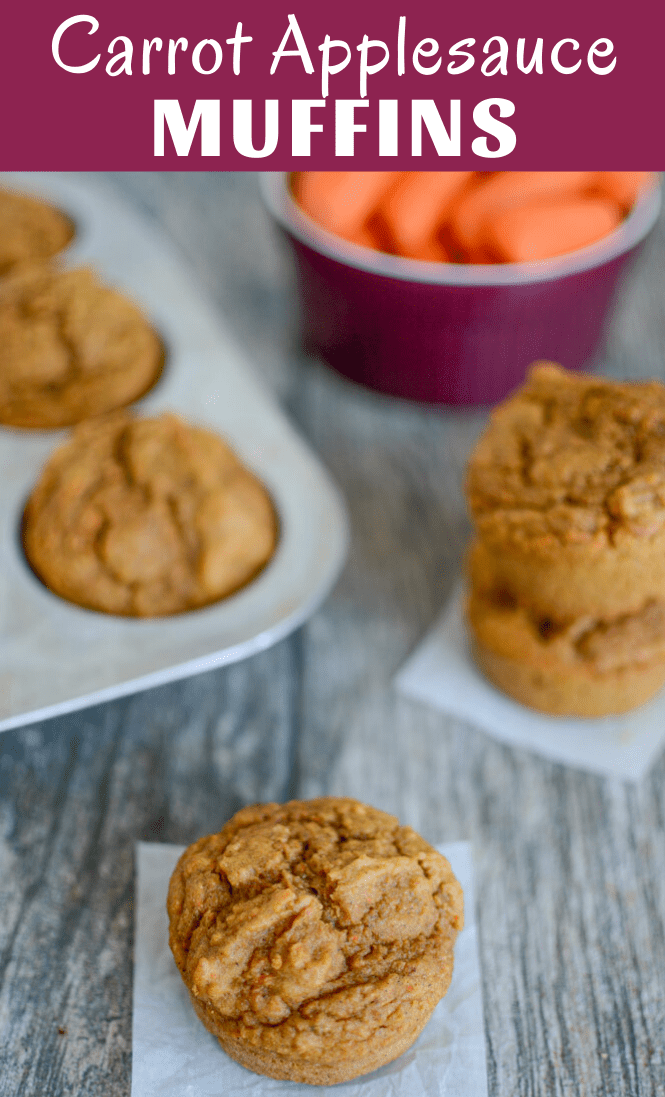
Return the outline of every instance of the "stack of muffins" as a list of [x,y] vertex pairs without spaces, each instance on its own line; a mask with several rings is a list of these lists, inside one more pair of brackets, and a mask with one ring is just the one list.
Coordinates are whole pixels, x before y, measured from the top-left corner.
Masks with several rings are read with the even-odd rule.
[[266,490],[220,437],[171,415],[139,420],[126,409],[151,389],[162,374],[164,356],[161,339],[136,305],[116,290],[103,284],[92,269],[62,267],[53,261],[75,236],[75,226],[62,212],[27,196],[0,191],[0,424],[15,428],[50,429],[75,426],[72,437],[54,452],[28,502],[24,515],[23,544],[34,573],[56,594],[79,605],[102,612],[147,617],[178,613],[210,604],[238,590],[260,572],[275,551],[278,527],[276,513]]
[[534,366],[524,387],[496,409],[468,464],[467,492],[476,534],[469,557],[470,591],[466,608],[476,660],[493,683],[524,704],[550,714],[594,716],[625,712],[647,701],[665,683],[665,387],[658,383],[617,383],[585,375],[572,374],[553,364],[543,363]]

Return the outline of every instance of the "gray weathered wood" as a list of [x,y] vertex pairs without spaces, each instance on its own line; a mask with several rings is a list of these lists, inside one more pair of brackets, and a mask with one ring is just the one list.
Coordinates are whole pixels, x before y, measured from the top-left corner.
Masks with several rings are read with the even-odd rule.
[[[391,677],[441,607],[458,571],[468,529],[461,489],[464,462],[484,419],[481,413],[428,412],[360,391],[294,352],[291,279],[283,254],[260,208],[253,176],[175,174],[112,176],[117,191],[157,220],[175,239],[206,291],[223,310],[261,372],[335,475],[349,502],[354,536],[349,564],[332,597],[299,634],[246,663],[0,738],[0,1095],[128,1095],[131,1055],[132,845],[136,838],[185,842],[220,825],[242,802],[333,792],[359,796],[399,815],[433,841],[469,838],[475,851],[491,1097],[663,1097],[665,1087],[665,760],[638,789],[584,775],[501,746],[474,729],[395,696]],[[607,369],[622,376],[665,375],[665,229],[662,223],[623,297],[606,349]]]

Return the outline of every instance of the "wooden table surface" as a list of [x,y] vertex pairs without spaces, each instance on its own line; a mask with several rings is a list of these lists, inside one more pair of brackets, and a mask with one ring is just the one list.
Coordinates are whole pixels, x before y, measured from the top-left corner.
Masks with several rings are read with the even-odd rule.
[[[124,1097],[130,1093],[133,917],[133,844],[136,839],[185,843],[214,830],[244,802],[334,793],[356,796],[398,815],[432,842],[469,839],[475,856],[490,1096],[664,1097],[665,1081],[665,759],[637,788],[577,772],[499,745],[480,731],[396,696],[392,676],[441,608],[457,575],[468,531],[461,488],[465,460],[486,416],[480,413],[423,410],[361,391],[298,355],[295,343],[292,283],[288,262],[262,211],[255,176],[214,174],[109,175],[116,192],[163,227],[242,341],[261,375],[334,475],[348,501],[353,539],[348,564],[332,596],[303,629],[271,650],[239,665],[0,736],[0,1095]],[[606,368],[618,376],[665,375],[665,223],[661,222],[623,296],[608,342]]]

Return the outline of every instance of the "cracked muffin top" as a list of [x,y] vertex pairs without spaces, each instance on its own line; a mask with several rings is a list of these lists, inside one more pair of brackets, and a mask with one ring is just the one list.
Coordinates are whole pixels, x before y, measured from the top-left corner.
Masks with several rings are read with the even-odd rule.
[[80,605],[110,613],[134,616],[156,616],[177,613],[212,603],[243,586],[261,570],[275,550],[278,523],[268,493],[223,440],[210,431],[188,424],[172,414],[142,419],[120,412],[80,424],[69,440],[52,454],[25,508],[23,536],[26,555],[36,573],[52,591]]
[[491,543],[528,551],[546,550],[560,544],[612,544],[632,538],[651,538],[665,529],[665,387],[657,382],[619,383],[588,375],[571,373],[554,364],[543,363],[533,366],[525,385],[495,410],[469,461],[467,492],[473,519],[481,537]]
[[390,815],[350,799],[332,798],[259,805],[240,810],[219,833],[202,838],[184,852],[172,876],[167,900],[173,956],[200,1015],[225,1046],[224,1035],[246,1041],[251,1047],[316,1063],[357,1059],[361,1066],[346,1077],[361,1072],[372,1042],[412,1032],[413,1040],[448,987],[452,973],[454,940],[463,923],[463,895],[446,859],[409,828]]
[[0,189],[0,278],[22,264],[51,258],[66,247],[73,237],[75,229],[68,217],[60,211],[44,202],[26,195]]
[[23,268],[0,283],[0,423],[27,428],[55,428],[74,424],[84,419],[128,405],[152,387],[161,372],[163,356],[161,342],[139,309],[120,293],[102,284],[91,269],[60,270],[45,263]]

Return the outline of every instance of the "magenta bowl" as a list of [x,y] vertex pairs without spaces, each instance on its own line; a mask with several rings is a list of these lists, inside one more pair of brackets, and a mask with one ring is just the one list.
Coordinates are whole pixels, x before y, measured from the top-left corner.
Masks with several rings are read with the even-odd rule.
[[297,206],[289,190],[289,173],[263,173],[261,183],[265,204],[290,241],[294,253],[301,310],[302,336],[305,347],[352,381],[394,396],[435,404],[476,405],[495,403],[523,381],[528,364],[537,359],[549,359],[575,370],[587,364],[598,348],[619,280],[658,218],[662,199],[659,185],[645,187],[630,214],[614,232],[589,247],[550,260],[518,264],[472,265],[421,262],[385,254],[340,239],[317,225]]

